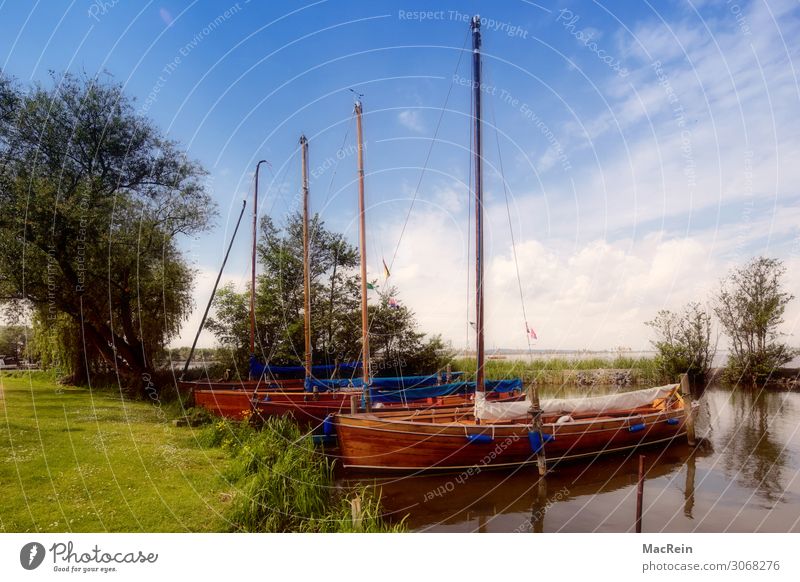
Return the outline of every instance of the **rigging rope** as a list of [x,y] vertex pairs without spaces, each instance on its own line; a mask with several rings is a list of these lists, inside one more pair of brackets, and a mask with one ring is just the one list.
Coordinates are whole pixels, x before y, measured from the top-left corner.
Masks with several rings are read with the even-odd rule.
[[[494,102],[490,98],[490,111],[492,118],[492,124],[495,133],[498,157],[498,163],[505,200],[510,235],[512,246],[512,251],[515,267],[522,312],[526,331],[526,339],[528,347],[529,356],[532,357],[532,348],[530,338],[530,329],[527,318],[523,290],[520,273],[513,226],[511,216],[507,184],[505,177],[498,131],[495,114]],[[491,83],[491,72],[488,77]]]
[[[445,100],[444,104],[441,109],[433,137],[430,143],[422,169],[407,213],[394,251],[389,266],[390,272],[393,266],[413,209],[426,171],[429,163],[430,159],[441,125],[453,88],[454,83],[451,80]],[[469,30],[465,37],[460,52],[454,74],[458,73],[466,45],[469,35]]]

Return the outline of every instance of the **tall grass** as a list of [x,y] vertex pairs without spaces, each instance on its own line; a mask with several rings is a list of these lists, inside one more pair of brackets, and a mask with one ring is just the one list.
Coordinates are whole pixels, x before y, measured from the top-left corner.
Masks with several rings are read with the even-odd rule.
[[[348,490],[337,488],[334,481],[333,463],[315,450],[310,437],[302,433],[296,424],[288,419],[274,418],[267,420],[260,430],[253,429],[248,423],[220,421],[204,429],[201,442],[207,446],[218,446],[229,451],[233,460],[226,476],[237,489],[226,517],[231,521],[234,531],[257,532],[342,532],[357,531],[372,532],[403,531],[403,524],[389,524],[382,516],[379,500],[368,489]],[[356,495],[361,503],[360,520],[355,523],[351,512],[351,501]]]
[[[562,358],[540,359],[527,361],[519,360],[486,360],[485,367],[487,378],[492,379],[500,379],[523,376],[537,379],[545,383],[562,376],[552,373],[579,372],[584,372],[600,370],[628,370],[635,374],[639,380],[649,382],[662,380],[655,358],[618,356],[613,358],[600,358],[574,359]],[[452,361],[452,370],[462,370],[470,376],[474,375],[476,367],[475,358],[458,358]]]

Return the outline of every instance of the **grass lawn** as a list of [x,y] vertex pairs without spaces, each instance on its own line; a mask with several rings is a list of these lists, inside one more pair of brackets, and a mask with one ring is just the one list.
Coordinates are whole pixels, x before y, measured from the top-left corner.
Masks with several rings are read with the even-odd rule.
[[167,414],[152,404],[125,400],[111,392],[58,386],[47,373],[1,373],[0,380],[0,532],[91,532],[98,531],[139,532],[224,531],[230,528],[223,516],[230,489],[221,475],[231,461],[223,451],[198,447],[195,429],[172,427]]

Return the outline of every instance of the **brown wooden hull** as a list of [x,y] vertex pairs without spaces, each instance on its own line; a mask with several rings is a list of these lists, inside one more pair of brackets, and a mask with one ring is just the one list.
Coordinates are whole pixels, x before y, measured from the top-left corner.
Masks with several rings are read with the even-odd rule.
[[[339,391],[316,394],[305,394],[270,392],[260,396],[254,408],[262,417],[277,416],[290,416],[300,423],[315,426],[320,424],[330,415],[351,411],[351,396],[357,396],[359,408],[361,404],[361,393],[357,391]],[[421,410],[453,409],[461,406],[466,410],[471,410],[473,405],[472,394],[454,395],[424,399],[403,404],[385,404],[379,410],[383,413],[405,413]],[[505,395],[501,400],[512,401],[522,398],[522,394]]]
[[292,392],[302,394],[304,389],[303,379],[289,379],[291,380],[251,381],[228,382],[206,380],[187,382],[179,382],[179,390],[191,392],[194,402],[194,406],[202,407],[219,416],[236,419],[241,419],[253,412],[252,399],[273,390]]
[[[536,463],[536,456],[529,438],[530,424],[476,424],[468,413],[442,418],[433,413],[424,418],[411,419],[395,415],[378,414],[341,414],[334,417],[340,453],[344,467],[372,470],[418,471],[463,469],[473,467],[512,467]],[[684,433],[685,413],[681,403],[674,408],[661,411],[627,411],[631,415],[594,417],[560,425],[550,422],[543,424],[543,433],[553,438],[544,444],[548,462],[577,459],[628,450],[646,444],[667,443]]]

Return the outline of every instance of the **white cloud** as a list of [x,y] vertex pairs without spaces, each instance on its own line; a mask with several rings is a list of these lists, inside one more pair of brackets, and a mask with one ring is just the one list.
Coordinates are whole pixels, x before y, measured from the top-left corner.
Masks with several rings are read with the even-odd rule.
[[398,113],[398,120],[401,125],[417,133],[425,133],[425,125],[418,111],[412,110],[404,110]]

